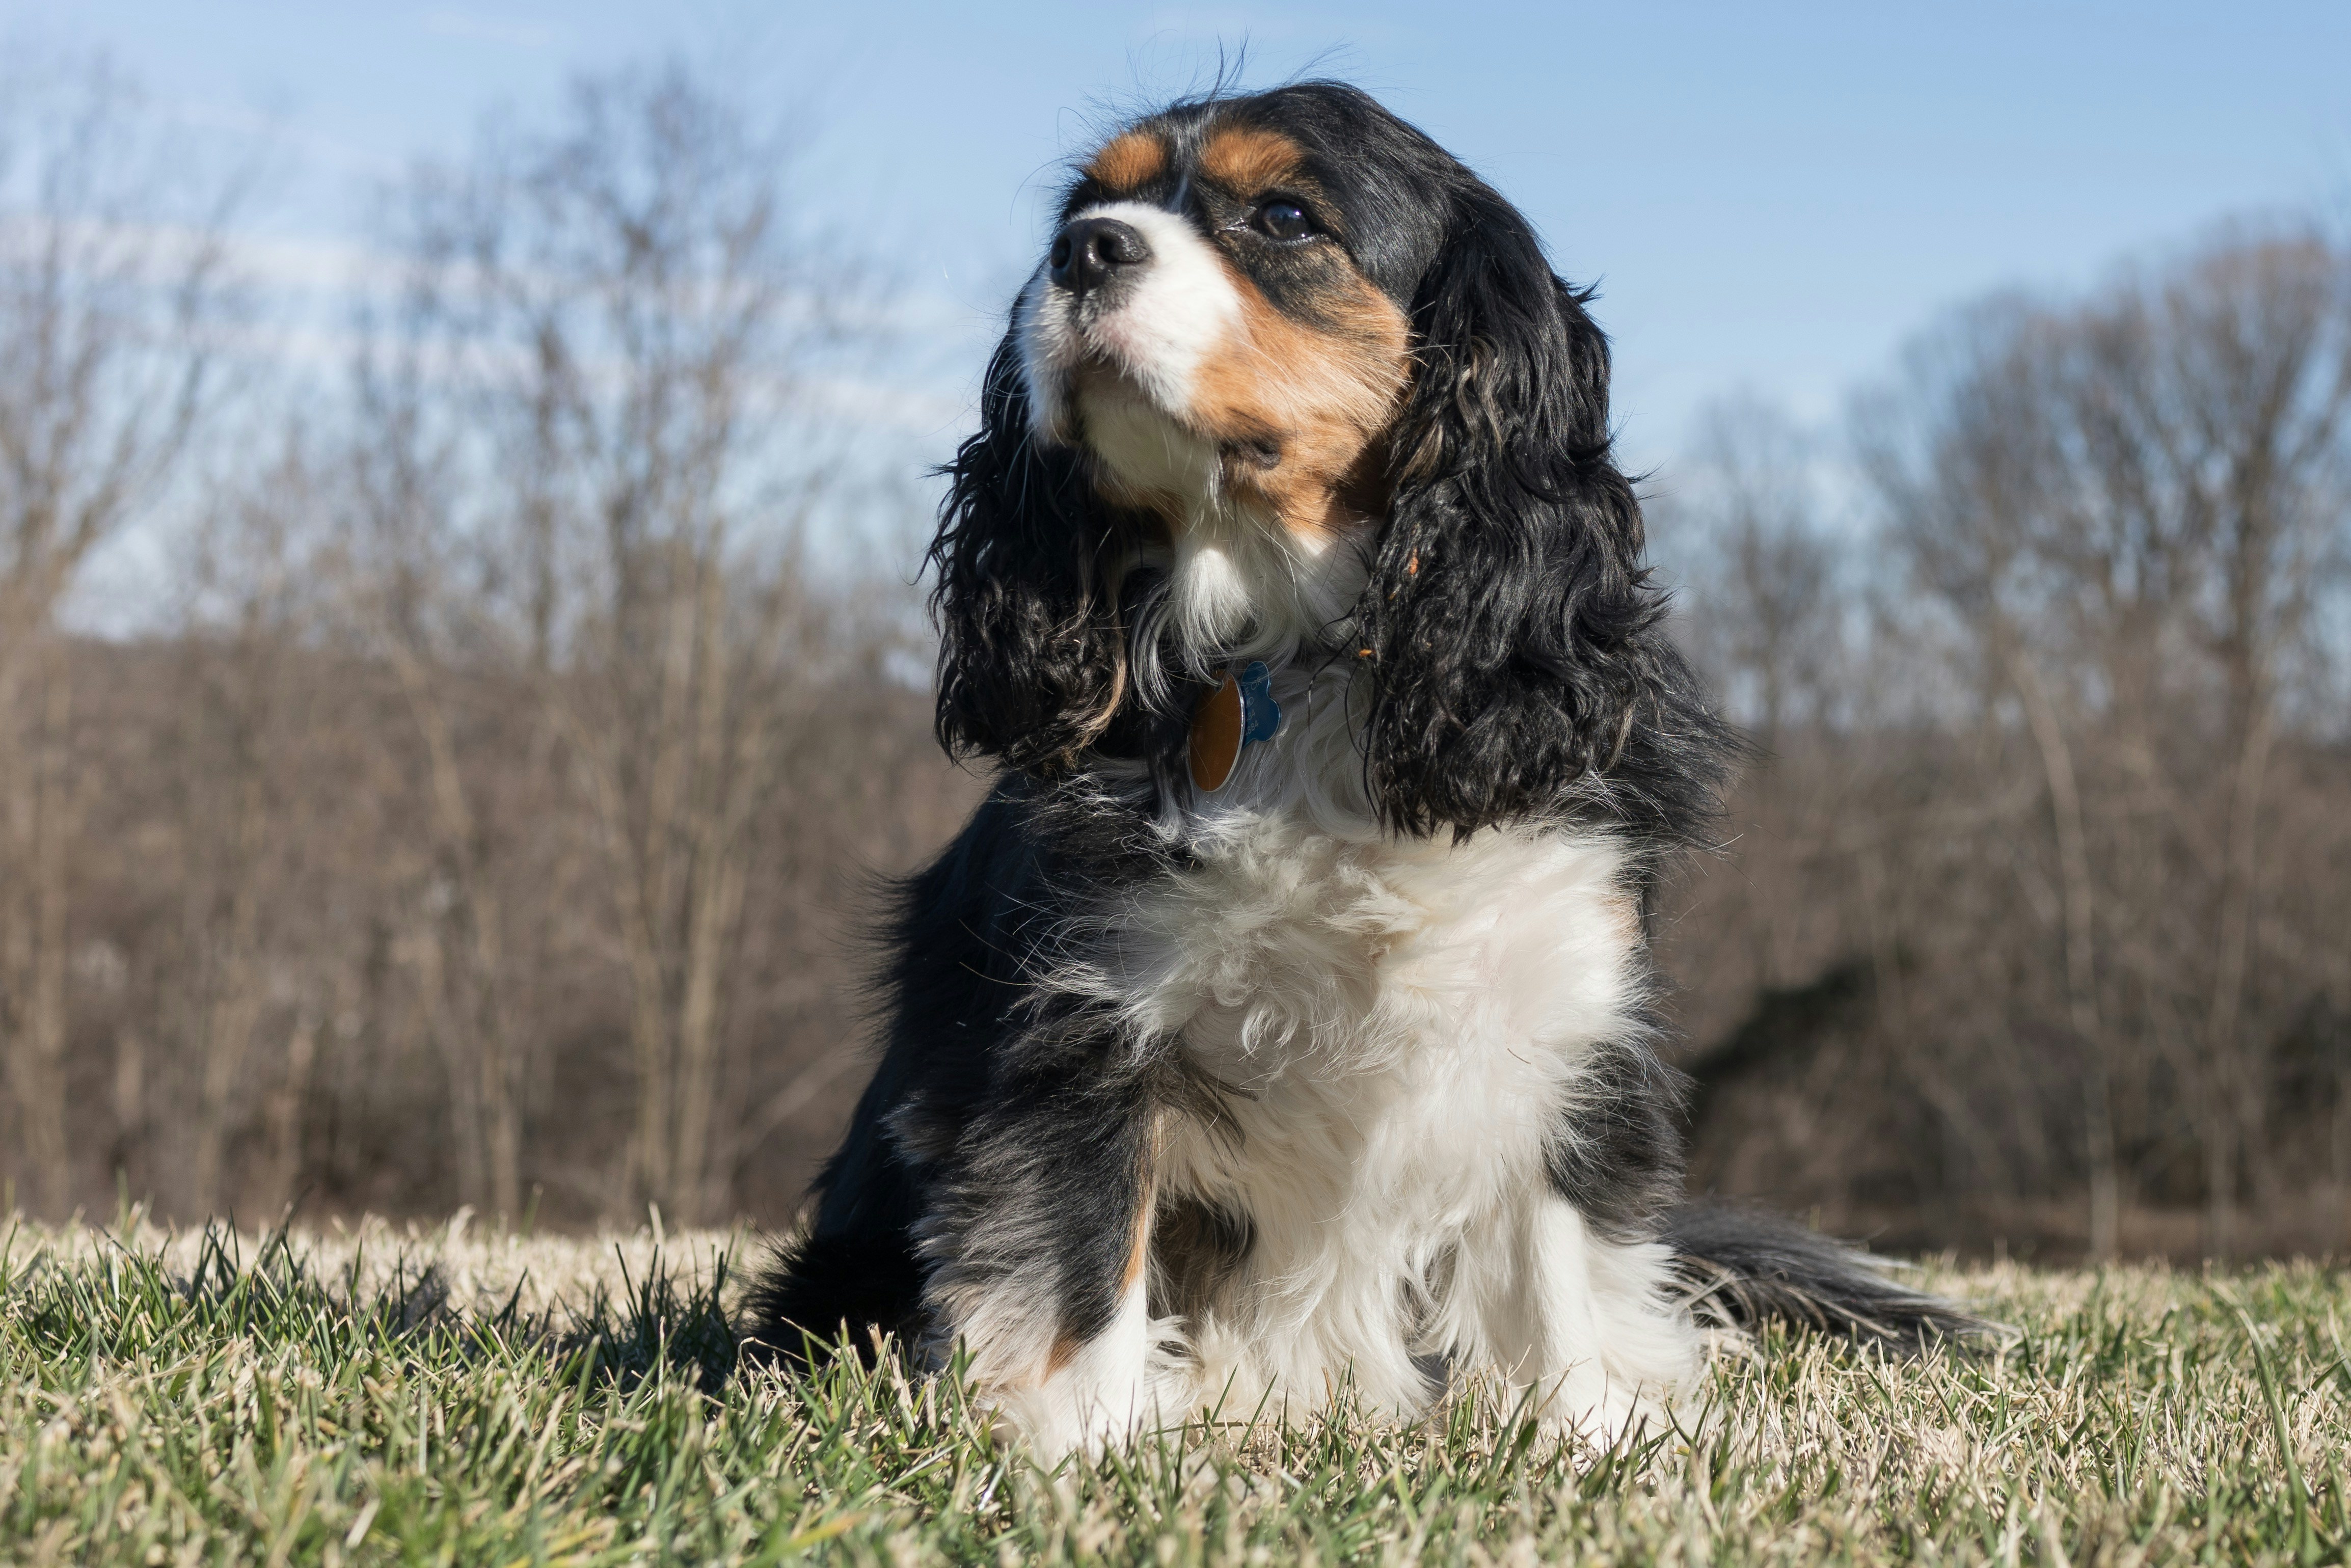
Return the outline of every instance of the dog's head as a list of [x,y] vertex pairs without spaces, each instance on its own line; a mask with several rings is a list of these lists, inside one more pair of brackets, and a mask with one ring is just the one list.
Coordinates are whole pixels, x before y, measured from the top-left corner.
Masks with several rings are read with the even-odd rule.
[[1579,294],[1554,276],[1528,222],[1493,190],[1425,136],[1353,88],[1312,81],[1248,97],[1185,103],[1128,127],[1094,152],[1071,184],[1047,255],[1021,294],[986,381],[980,431],[959,451],[932,558],[943,633],[937,727],[948,747],[1042,775],[1067,768],[1169,696],[1140,674],[1168,665],[1196,678],[1239,656],[1342,658],[1358,664],[1364,766],[1383,819],[1400,831],[1460,831],[1547,811],[1610,774],[1688,683],[1656,627],[1660,605],[1641,573],[1641,514],[1609,451],[1607,346]]

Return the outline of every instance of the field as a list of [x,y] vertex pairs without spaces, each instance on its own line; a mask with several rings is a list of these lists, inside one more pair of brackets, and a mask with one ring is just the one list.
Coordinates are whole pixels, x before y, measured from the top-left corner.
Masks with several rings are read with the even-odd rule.
[[1806,1342],[1725,1346],[1681,1426],[1598,1454],[1552,1451],[1508,1409],[1472,1392],[1402,1429],[1335,1410],[1168,1437],[1133,1457],[1050,1478],[987,1442],[953,1385],[843,1372],[803,1386],[759,1374],[727,1379],[734,1346],[722,1308],[752,1243],[740,1234],[626,1235],[579,1239],[371,1225],[282,1239],[160,1232],[131,1218],[111,1229],[0,1226],[0,1559],[12,1563],[856,1563],[1719,1562],[2343,1563],[2351,1545],[2345,1457],[2351,1449],[2350,1291],[2341,1274],[2302,1264],[2210,1276],[2137,1267],[2095,1273],[1929,1267],[1924,1277],[2015,1329],[1995,1355],[1899,1365]]

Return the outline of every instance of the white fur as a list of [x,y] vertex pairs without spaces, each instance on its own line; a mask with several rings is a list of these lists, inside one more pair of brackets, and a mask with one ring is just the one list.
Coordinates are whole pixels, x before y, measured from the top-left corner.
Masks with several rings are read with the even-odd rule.
[[1043,266],[1030,278],[1015,310],[1035,433],[1049,440],[1067,441],[1070,379],[1083,361],[1098,361],[1119,372],[1139,397],[1164,415],[1179,420],[1189,414],[1197,366],[1233,331],[1241,315],[1241,300],[1212,246],[1185,220],[1162,209],[1134,202],[1116,202],[1091,207],[1071,219],[1107,218],[1125,223],[1139,232],[1153,253],[1116,308],[1083,320],[1070,294],[1052,287]]
[[[997,1386],[988,1401],[998,1422],[1051,1457],[1072,1451],[1096,1452],[1125,1442],[1169,1419],[1165,1412],[1183,1409],[1188,1391],[1176,1384],[1153,1352],[1155,1328],[1148,1316],[1144,1282],[1140,1281],[1123,1295],[1113,1321],[1100,1335],[1081,1344],[1061,1370]],[[975,1348],[974,1364],[986,1364]]]
[[1364,580],[1362,564],[1349,543],[1284,528],[1262,504],[1230,493],[1217,444],[1189,423],[1196,377],[1201,363],[1242,328],[1241,301],[1212,244],[1180,216],[1143,204],[1121,201],[1092,207],[1073,218],[1112,217],[1141,232],[1153,254],[1114,309],[1087,315],[1039,267],[1016,305],[1016,328],[1036,439],[1065,444],[1082,434],[1087,449],[1128,492],[1158,497],[1177,514],[1167,567],[1172,589],[1167,605],[1182,644],[1242,659],[1265,656],[1319,632],[1343,613]]
[[1639,936],[1623,842],[1601,831],[1485,831],[1465,843],[1384,838],[1336,779],[1310,790],[1300,779],[1342,767],[1346,681],[1325,676],[1336,689],[1253,756],[1233,800],[1189,823],[1198,863],[1126,897],[1087,936],[1099,960],[1071,969],[1062,983],[1113,1000],[1153,1035],[1177,1034],[1192,1066],[1220,1082],[1238,1135],[1180,1117],[1167,1121],[1156,1175],[1162,1197],[1194,1197],[1249,1216],[1257,1234],[1239,1283],[1187,1338],[1174,1322],[1146,1333],[1135,1301],[1116,1327],[1042,1388],[1002,1400],[1004,1411],[1048,1454],[1082,1448],[1215,1406],[1243,1418],[1262,1401],[1318,1408],[1344,1383],[1375,1408],[1409,1416],[1431,1398],[1430,1359],[1533,1393],[1548,1422],[1602,1440],[1656,1411],[1695,1363],[1698,1331],[1672,1290],[1667,1249],[1600,1239],[1548,1185],[1543,1140],[1579,1092],[1592,1048],[1640,1030]]

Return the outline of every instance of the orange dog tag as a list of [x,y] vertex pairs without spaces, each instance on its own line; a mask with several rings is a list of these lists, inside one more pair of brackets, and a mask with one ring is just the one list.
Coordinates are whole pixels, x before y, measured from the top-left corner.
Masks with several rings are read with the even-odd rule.
[[1239,684],[1228,670],[1217,688],[1204,696],[1196,709],[1189,730],[1188,760],[1191,781],[1196,790],[1209,794],[1224,787],[1238,763],[1243,745],[1245,708]]
[[1272,695],[1270,673],[1262,662],[1251,662],[1237,677],[1229,669],[1223,674],[1220,685],[1203,698],[1195,712],[1188,737],[1188,769],[1196,792],[1215,793],[1229,780],[1247,745],[1271,739],[1279,730],[1282,714]]

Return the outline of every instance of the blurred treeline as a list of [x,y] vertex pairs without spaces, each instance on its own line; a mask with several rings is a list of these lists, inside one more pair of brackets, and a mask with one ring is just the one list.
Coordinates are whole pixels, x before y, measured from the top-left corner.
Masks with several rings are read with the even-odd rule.
[[1996,298],[1954,314],[1916,340],[1888,380],[1858,397],[1831,447],[1753,402],[1725,402],[1657,507],[1659,554],[1682,570],[1688,639],[1768,754],[1732,802],[1728,860],[1697,869],[1673,941],[1698,1074],[1698,1181],[1816,1208],[1824,1223],[1902,1242],[2213,1255],[2351,1249],[2351,251],[2316,222],[2237,223],[2123,270],[2074,299]]
[[[376,198],[365,267],[321,356],[227,237],[248,179],[237,169],[208,179],[130,88],[99,68],[20,94],[0,140],[0,1046],[6,1066],[4,1174],[21,1201],[53,1211],[150,1195],[163,1214],[455,1207],[569,1223],[660,1208],[676,1221],[789,1211],[858,1073],[855,956],[864,881],[945,838],[976,791],[932,747],[909,563],[916,497],[866,484],[838,391],[876,349],[887,307],[792,205],[788,153],[679,73],[584,81],[549,130],[493,130],[462,165],[425,165]],[[69,635],[60,603],[99,545],[141,526],[165,533],[172,595],[126,637]]]
[[[860,1082],[860,936],[874,873],[904,869],[949,834],[979,789],[932,747],[911,566],[924,501],[878,481],[841,403],[860,365],[893,352],[889,295],[796,204],[787,151],[677,72],[586,80],[549,127],[486,131],[472,155],[378,192],[364,259],[331,334],[290,327],[236,234],[250,181],[202,169],[131,88],[96,67],[16,81],[0,108],[0,1166],[18,1201],[53,1212],[148,1196],[163,1213],[476,1209],[549,1221],[787,1216]],[[2351,255],[2317,225],[2233,228],[2064,300],[1998,299],[1945,320],[1834,432],[1800,427],[1765,403],[1726,402],[1690,458],[1653,480],[1656,552],[1678,584],[1689,643],[1764,748],[1726,818],[1727,853],[1692,868],[1664,925],[1697,1075],[1698,1180],[1904,1243],[2222,1253],[2351,1244]],[[131,538],[166,556],[167,598],[101,637],[68,614],[94,553]]]

